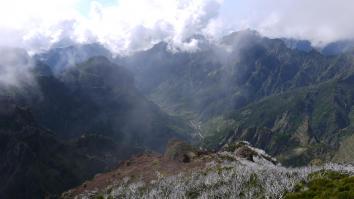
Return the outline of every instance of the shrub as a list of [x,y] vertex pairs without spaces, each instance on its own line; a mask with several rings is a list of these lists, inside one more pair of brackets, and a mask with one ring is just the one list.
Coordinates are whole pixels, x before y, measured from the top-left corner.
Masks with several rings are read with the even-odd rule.
[[285,199],[291,199],[316,198],[320,199],[333,198],[340,198],[347,199],[354,198],[354,176],[348,176],[350,175],[332,171],[322,171],[311,174],[309,177],[309,182],[298,185],[294,192],[286,194]]

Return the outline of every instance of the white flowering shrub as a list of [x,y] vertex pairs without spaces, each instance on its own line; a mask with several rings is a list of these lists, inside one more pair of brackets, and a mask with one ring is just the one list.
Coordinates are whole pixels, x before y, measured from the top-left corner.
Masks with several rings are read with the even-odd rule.
[[307,181],[309,174],[324,170],[329,170],[354,175],[354,167],[351,165],[327,164],[322,166],[316,166],[296,168],[287,168],[257,159],[253,162],[235,157],[230,152],[220,152],[213,160],[205,164],[205,168],[191,172],[181,173],[177,175],[164,177],[156,171],[157,179],[148,183],[141,181],[129,182],[129,180],[124,180],[116,184],[110,186],[93,194],[92,192],[77,196],[77,198],[97,198],[98,195],[102,198],[128,198],[132,199],[139,198],[151,199],[162,198],[166,199],[191,198],[209,199],[210,198],[237,198],[244,199],[265,198],[274,199],[283,197],[285,193],[292,191],[296,184]]

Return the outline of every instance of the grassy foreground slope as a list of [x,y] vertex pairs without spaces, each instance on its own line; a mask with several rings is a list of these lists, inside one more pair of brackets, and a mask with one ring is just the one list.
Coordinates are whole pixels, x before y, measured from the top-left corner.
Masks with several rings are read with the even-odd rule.
[[310,175],[308,181],[300,183],[295,187],[294,191],[286,194],[284,198],[287,199],[305,199],[316,198],[321,199],[332,198],[336,198],[347,199],[354,198],[354,176],[350,176],[349,174],[344,174],[339,172],[331,171],[319,171],[321,172],[316,172]]

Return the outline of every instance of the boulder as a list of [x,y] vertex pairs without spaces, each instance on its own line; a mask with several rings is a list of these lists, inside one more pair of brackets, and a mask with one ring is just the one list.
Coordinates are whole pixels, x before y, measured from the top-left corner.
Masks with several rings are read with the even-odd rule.
[[180,162],[188,163],[189,162],[194,158],[196,157],[196,152],[194,148],[189,144],[179,140],[173,139],[168,142],[165,153],[164,154],[164,158],[169,159],[167,160],[172,160]]

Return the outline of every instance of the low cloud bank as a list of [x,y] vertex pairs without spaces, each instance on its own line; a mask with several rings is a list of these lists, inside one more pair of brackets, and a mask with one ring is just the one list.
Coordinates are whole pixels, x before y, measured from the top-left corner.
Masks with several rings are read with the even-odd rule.
[[[189,39],[196,35],[202,35],[211,40],[215,40],[233,31],[248,29],[254,29],[266,36],[273,37],[287,37],[310,40],[313,45],[320,46],[337,40],[354,38],[354,28],[351,21],[354,17],[354,2],[350,0],[340,0],[336,1],[326,0],[286,0],[282,1],[272,0],[242,0],[238,1],[230,0],[111,0],[109,4],[103,4],[98,1],[74,0],[33,0],[29,1],[13,0],[0,0],[0,45],[24,48],[33,53],[43,51],[64,40],[82,43],[99,42],[114,52],[120,54],[125,54],[149,48],[160,41],[168,42],[172,50],[194,51],[198,49],[198,40]],[[83,7],[89,7],[89,12],[81,11]]]

